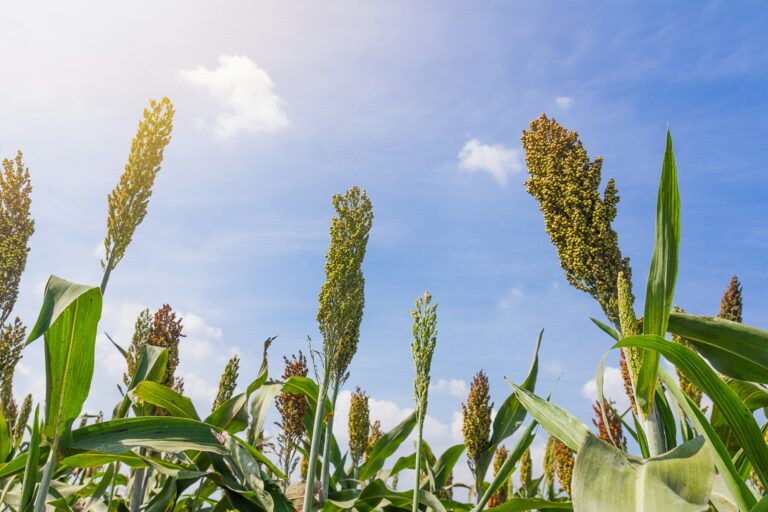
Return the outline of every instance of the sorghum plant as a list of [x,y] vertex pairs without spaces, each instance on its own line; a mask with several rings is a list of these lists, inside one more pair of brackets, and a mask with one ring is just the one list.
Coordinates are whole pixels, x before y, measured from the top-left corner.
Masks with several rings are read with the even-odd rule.
[[[290,480],[290,475],[294,469],[297,462],[296,456],[297,448],[304,435],[304,418],[309,407],[306,399],[303,395],[287,392],[281,392],[275,400],[281,419],[279,426],[282,434],[278,441],[278,448],[281,470]],[[308,367],[306,358],[300,350],[298,356],[294,354],[290,358],[284,357],[284,366],[282,377],[285,382],[293,376],[306,377],[308,373]],[[307,457],[303,457],[301,463],[301,471],[302,479],[306,479],[306,470],[305,465],[308,461]]]
[[334,415],[328,415],[324,426],[324,398],[331,387],[331,403],[334,407],[341,386],[348,376],[347,370],[357,348],[364,304],[364,280],[361,267],[364,258],[373,218],[371,202],[366,193],[357,187],[351,187],[346,193],[334,195],[333,205],[337,215],[332,219],[330,230],[330,242],[325,265],[326,278],[319,295],[319,308],[317,318],[320,331],[323,337],[322,378],[320,382],[318,406],[316,410],[310,449],[308,474],[303,508],[304,512],[310,512],[314,486],[315,470],[320,447],[321,433],[325,431],[322,455],[322,470],[321,503],[325,500],[329,483],[331,439]]
[[522,139],[529,176],[526,185],[527,190],[539,203],[551,241],[557,249],[561,265],[569,282],[575,287],[590,294],[597,300],[607,317],[615,326],[619,327],[617,279],[620,271],[625,274],[627,281],[631,283],[631,272],[628,258],[623,257],[618,244],[618,237],[611,224],[616,216],[619,196],[613,179],[609,180],[602,194],[599,190],[603,160],[599,157],[590,160],[577,133],[564,128],[554,119],[543,115],[530,123],[530,129],[523,132]]
[[139,224],[144,220],[153,185],[162,163],[164,150],[170,141],[173,117],[175,112],[173,106],[168,98],[162,98],[159,102],[151,99],[149,107],[144,110],[143,117],[139,124],[138,131],[132,142],[127,164],[118,184],[108,197],[107,233],[104,242],[105,257],[102,261],[103,275],[101,289],[103,294],[111,273],[123,258],[127,247],[130,243]]
[[488,448],[492,421],[491,416],[493,405],[490,401],[489,388],[489,380],[482,370],[473,377],[466,405],[462,403],[462,411],[463,421],[462,430],[469,466],[475,477],[475,483],[474,490],[478,501],[483,493],[481,476],[476,473],[476,460]]
[[236,354],[231,358],[230,358],[220,379],[216,398],[212,406],[212,411],[215,411],[218,407],[231,398],[237,385],[238,372],[239,372],[240,359]]
[[426,416],[428,401],[428,392],[432,359],[436,345],[437,337],[437,304],[432,304],[432,296],[426,291],[416,302],[416,308],[412,311],[413,325],[412,329],[413,339],[411,346],[416,373],[414,384],[414,398],[417,415],[417,429],[415,467],[415,481],[412,502],[412,512],[419,512],[419,495],[422,458],[422,444],[424,420]]
[[[509,487],[508,482],[500,487],[488,502],[488,507],[495,507],[506,502],[508,497]],[[501,445],[496,449],[493,464],[494,475],[498,474],[509,455],[509,453],[505,446]]]
[[733,276],[731,279],[721,300],[718,317],[735,322],[742,322],[742,311],[743,307],[742,302],[742,288],[737,276]]
[[370,424],[369,417],[369,397],[358,387],[351,397],[348,421],[349,445],[349,451],[353,466],[353,471],[356,473],[359,464],[366,451],[368,445]]

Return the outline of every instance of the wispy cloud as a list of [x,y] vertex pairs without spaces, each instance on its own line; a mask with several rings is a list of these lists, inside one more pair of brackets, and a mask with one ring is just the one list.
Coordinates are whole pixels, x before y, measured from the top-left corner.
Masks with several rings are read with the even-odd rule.
[[482,143],[477,139],[473,138],[466,142],[458,155],[460,169],[469,172],[487,172],[502,186],[506,185],[511,174],[520,172],[523,168],[520,150],[506,147],[500,144],[491,145]]
[[203,66],[181,71],[182,77],[190,84],[206,89],[211,97],[218,103],[222,110],[217,116],[214,127],[215,132],[219,137],[226,138],[243,133],[273,132],[289,126],[289,121],[284,109],[285,103],[277,94],[275,84],[267,73],[246,56],[222,55],[218,58],[218,68],[210,69]]
[[574,100],[572,97],[566,96],[560,96],[555,99],[556,104],[563,110],[569,110],[573,106]]
[[439,379],[430,385],[430,390],[437,393],[446,393],[451,396],[465,398],[468,392],[468,385],[466,381],[462,379]]

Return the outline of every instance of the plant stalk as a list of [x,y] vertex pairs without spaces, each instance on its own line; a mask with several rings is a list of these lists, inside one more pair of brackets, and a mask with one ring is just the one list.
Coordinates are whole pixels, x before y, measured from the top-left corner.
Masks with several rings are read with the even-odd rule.
[[319,389],[312,434],[312,440],[310,448],[304,499],[302,509],[303,512],[311,512],[313,501],[315,480],[317,468],[317,461],[320,444],[320,440],[322,428],[322,422],[324,413],[325,399],[330,377],[329,371],[326,369],[324,372],[323,380]]
[[57,442],[51,448],[48,460],[45,466],[36,498],[34,504],[34,512],[45,512],[46,500],[56,465],[56,458]]
[[[320,500],[320,506],[324,505],[328,497],[330,476],[330,452],[333,433],[334,414],[329,414],[326,424],[324,443],[322,458],[322,484]],[[334,380],[331,398],[331,402],[334,412],[339,390],[341,383],[339,379]]]
[[416,441],[415,466],[415,479],[412,503],[412,512],[419,512],[419,495],[421,480],[422,447],[423,427],[423,417],[420,411],[419,415],[418,426],[418,433]]

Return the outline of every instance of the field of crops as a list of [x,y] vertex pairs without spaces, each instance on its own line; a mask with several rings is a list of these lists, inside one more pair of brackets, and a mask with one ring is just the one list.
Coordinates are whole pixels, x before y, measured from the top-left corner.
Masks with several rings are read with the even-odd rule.
[[[594,372],[598,393],[592,424],[587,425],[536,387],[545,333],[530,342],[531,362],[527,377],[510,385],[493,416],[487,374],[477,372],[462,406],[463,442],[436,454],[426,428],[433,354],[440,351],[440,299],[425,291],[412,304],[413,413],[389,432],[370,417],[368,395],[358,388],[351,396],[346,447],[332,433],[339,393],[348,382],[364,316],[365,282],[362,267],[374,218],[374,205],[365,190],[354,186],[332,197],[334,211],[316,317],[322,340],[286,358],[281,369],[267,365],[273,339],[264,340],[260,372],[251,376],[241,372],[237,355],[224,366],[215,402],[203,411],[192,403],[177,373],[182,321],[170,306],[140,312],[130,345],[113,344],[125,360],[124,376],[117,383],[123,396],[113,409],[95,416],[83,413],[96,373],[95,347],[104,296],[146,214],[172,129],[175,110],[169,99],[152,101],[144,112],[123,173],[109,196],[101,284],[80,284],[52,274],[40,299],[39,317],[27,325],[13,314],[35,224],[30,212],[33,177],[21,154],[3,161],[0,188],[0,511],[239,511],[385,510],[478,511],[573,510],[578,512],[705,511],[733,512],[768,511],[768,428],[762,411],[768,406],[768,332],[742,323],[741,287],[735,276],[727,286],[717,318],[678,309],[674,294],[678,270],[681,202],[671,133],[667,132],[656,201],[655,244],[646,249],[651,262],[649,276],[634,276],[613,225],[620,197],[614,180],[603,181],[601,158],[590,159],[578,135],[544,114],[521,128],[527,173],[526,190],[537,202],[567,282],[596,300],[605,317],[594,320],[594,336],[604,339],[605,355]],[[14,396],[13,375],[29,344],[44,344],[46,396]],[[611,352],[620,354],[624,387],[631,406],[622,411],[602,393],[606,361]],[[547,440],[544,460],[533,462],[530,447],[536,437]],[[460,482],[453,470],[467,458],[473,479]],[[269,414],[280,417],[278,434],[264,435]],[[636,304],[633,288],[644,287],[645,303]]]

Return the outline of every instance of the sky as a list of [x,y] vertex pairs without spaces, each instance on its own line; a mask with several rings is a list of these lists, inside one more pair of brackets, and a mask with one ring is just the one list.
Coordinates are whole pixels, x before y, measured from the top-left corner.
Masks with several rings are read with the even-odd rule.
[[[264,338],[278,336],[270,352],[271,375],[279,376],[283,356],[307,349],[307,336],[321,344],[315,318],[334,195],[358,184],[371,196],[375,217],[364,265],[366,302],[359,347],[339,408],[336,433],[343,442],[350,391],[359,386],[371,396],[372,417],[390,429],[412,409],[411,310],[417,297],[428,289],[438,303],[438,343],[433,363],[426,438],[438,452],[461,441],[461,408],[473,375],[482,369],[489,376],[493,401],[500,405],[512,390],[505,382],[524,379],[539,330],[544,329],[538,390],[589,422],[596,365],[612,344],[588,319],[602,314],[594,300],[567,285],[535,202],[525,191],[526,168],[519,135],[542,112],[579,133],[591,157],[602,155],[604,179],[615,177],[621,198],[615,226],[623,253],[631,258],[640,311],[652,248],[656,193],[667,127],[673,134],[682,201],[681,259],[675,302],[694,314],[715,314],[727,281],[736,273],[743,283],[745,323],[768,326],[767,132],[768,128],[768,10],[760,2],[456,2],[136,1],[128,3],[56,2],[6,2],[1,5],[0,156],[10,159],[20,148],[32,175],[36,228],[15,314],[34,324],[49,274],[85,283],[99,284],[101,247],[106,228],[106,198],[122,172],[141,112],[151,98],[170,97],[176,108],[173,136],[156,182],[147,217],[112,277],[105,297],[89,411],[112,411],[125,363],[104,334],[127,346],[138,311],[169,303],[185,320],[179,372],[199,410],[208,411],[227,358],[241,355],[241,385],[257,373]],[[16,392],[44,398],[44,358],[40,342],[27,348],[15,380]],[[606,372],[606,393],[620,404],[626,404],[613,351]],[[544,438],[534,443],[534,461],[539,466]]]

